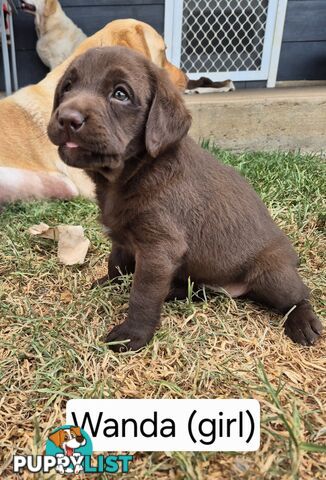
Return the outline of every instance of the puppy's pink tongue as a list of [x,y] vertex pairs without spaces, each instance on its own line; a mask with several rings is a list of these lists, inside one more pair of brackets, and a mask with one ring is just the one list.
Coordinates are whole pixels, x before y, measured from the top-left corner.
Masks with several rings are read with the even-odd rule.
[[68,148],[78,148],[78,145],[76,143],[72,142],[67,142],[66,145]]

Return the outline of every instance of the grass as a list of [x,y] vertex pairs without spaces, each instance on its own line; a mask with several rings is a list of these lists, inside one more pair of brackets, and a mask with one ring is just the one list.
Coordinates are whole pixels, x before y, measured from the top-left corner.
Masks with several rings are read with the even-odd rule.
[[[101,340],[111,326],[122,321],[126,315],[131,277],[125,277],[123,284],[89,290],[90,283],[106,271],[106,259],[111,247],[102,234],[97,221],[97,207],[88,201],[79,199],[69,202],[50,202],[19,203],[8,206],[0,216],[0,309],[1,327],[0,350],[0,382],[1,396],[0,443],[3,457],[0,463],[0,478],[7,479],[32,477],[13,475],[10,464],[13,453],[21,454],[42,453],[47,435],[51,429],[64,423],[66,400],[73,398],[254,398],[260,399],[262,411],[262,438],[260,451],[245,454],[231,453],[137,453],[131,471],[124,479],[262,479],[273,480],[325,478],[326,450],[325,408],[326,398],[326,363],[324,358],[325,336],[315,347],[305,348],[294,344],[284,336],[280,317],[249,302],[232,300],[223,296],[209,296],[206,302],[193,304],[191,300],[166,304],[162,316],[162,325],[151,344],[139,353],[113,354]],[[290,237],[301,258],[300,272],[311,289],[314,308],[321,316],[324,306],[325,277],[322,272],[325,262],[325,165],[316,155],[252,153],[237,155],[209,147],[223,162],[231,164],[246,176],[260,194],[278,223]],[[92,245],[84,266],[64,267],[57,262],[55,245],[46,240],[31,238],[27,232],[28,227],[41,221],[54,225],[62,223],[83,225]]]

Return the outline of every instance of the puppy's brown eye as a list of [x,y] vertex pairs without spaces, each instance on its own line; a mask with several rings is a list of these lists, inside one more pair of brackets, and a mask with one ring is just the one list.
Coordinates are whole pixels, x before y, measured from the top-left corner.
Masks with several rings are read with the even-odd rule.
[[64,85],[63,89],[63,93],[69,92],[72,88],[72,83],[70,80]]
[[120,87],[116,89],[113,94],[113,98],[122,102],[129,100],[129,97],[126,91]]

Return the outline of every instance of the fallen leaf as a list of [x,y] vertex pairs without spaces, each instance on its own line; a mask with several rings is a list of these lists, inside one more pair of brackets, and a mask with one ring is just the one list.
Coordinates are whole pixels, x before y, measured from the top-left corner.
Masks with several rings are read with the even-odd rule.
[[58,258],[60,262],[66,265],[83,264],[90,244],[90,242],[85,236],[83,227],[81,226],[62,225],[55,227],[51,227],[44,223],[30,227],[28,231],[32,235],[56,241],[58,241]]
[[59,234],[58,249],[58,257],[61,262],[66,265],[83,264],[90,244],[90,241],[84,236],[84,232],[83,227],[79,226],[59,226],[58,229]]
[[41,223],[38,225],[34,225],[28,230],[31,235],[38,236],[49,239],[53,240],[58,241],[58,232],[56,227],[50,227],[46,224],[45,223]]

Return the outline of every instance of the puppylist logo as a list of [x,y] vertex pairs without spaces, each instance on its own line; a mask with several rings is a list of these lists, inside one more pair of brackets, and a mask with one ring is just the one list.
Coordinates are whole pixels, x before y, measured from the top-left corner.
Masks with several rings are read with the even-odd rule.
[[13,458],[13,469],[14,473],[21,473],[25,470],[32,473],[47,473],[54,469],[60,474],[101,473],[127,473],[129,470],[129,463],[133,460],[133,456],[129,455],[110,455],[106,456],[102,455],[97,456],[96,462],[92,461],[93,448],[90,436],[82,429],[73,425],[66,425],[53,430],[49,435],[46,444],[45,455],[39,455],[35,456],[31,455],[26,456],[16,455]]

